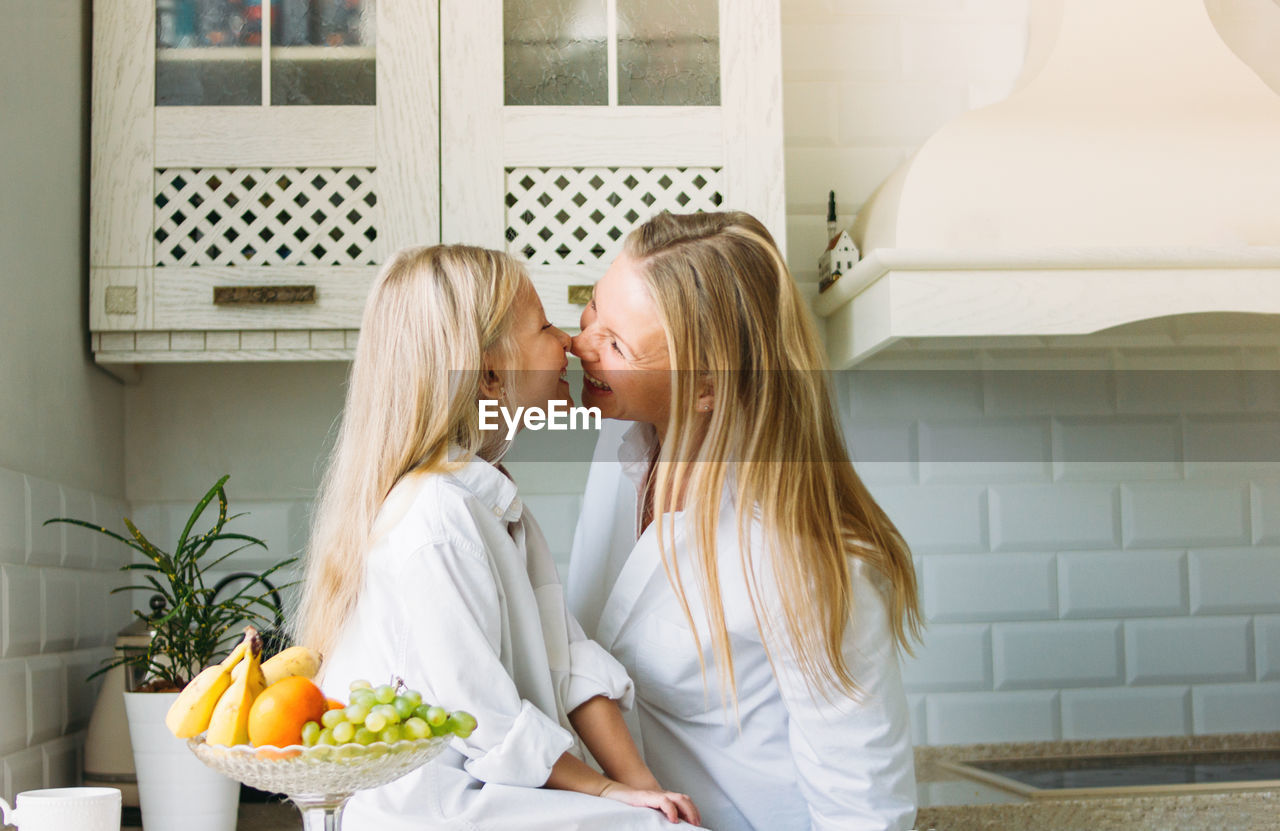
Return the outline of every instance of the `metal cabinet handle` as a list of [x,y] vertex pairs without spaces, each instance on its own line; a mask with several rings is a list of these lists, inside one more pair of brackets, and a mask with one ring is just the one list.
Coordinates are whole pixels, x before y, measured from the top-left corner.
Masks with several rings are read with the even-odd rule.
[[277,305],[312,304],[316,302],[316,285],[279,285],[277,286],[214,286],[213,291],[213,304],[218,305]]

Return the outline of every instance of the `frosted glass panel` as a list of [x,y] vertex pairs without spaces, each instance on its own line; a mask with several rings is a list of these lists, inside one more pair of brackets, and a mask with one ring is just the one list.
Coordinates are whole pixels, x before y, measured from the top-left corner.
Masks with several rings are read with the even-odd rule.
[[506,105],[604,105],[608,103],[606,0],[504,0],[504,57],[505,101]]
[[374,0],[271,0],[274,8],[271,57],[271,103],[275,105],[375,105]]
[[156,0],[156,104],[161,105],[255,105],[261,103],[261,5],[259,0]]
[[617,0],[618,26],[618,103],[622,105],[718,105],[720,100],[718,0]]

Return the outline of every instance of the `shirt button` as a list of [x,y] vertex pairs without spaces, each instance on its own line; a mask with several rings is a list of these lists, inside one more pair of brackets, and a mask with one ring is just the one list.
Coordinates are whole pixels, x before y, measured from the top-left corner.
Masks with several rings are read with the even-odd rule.
[[492,510],[495,517],[501,517],[503,513],[501,508],[496,507]]

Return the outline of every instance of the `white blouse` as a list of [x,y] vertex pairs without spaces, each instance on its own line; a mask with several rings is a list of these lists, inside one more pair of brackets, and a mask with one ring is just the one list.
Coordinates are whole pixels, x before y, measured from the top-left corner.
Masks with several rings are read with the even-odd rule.
[[396,486],[380,512],[357,606],[324,664],[322,686],[327,694],[346,701],[350,680],[365,679],[380,685],[397,676],[432,703],[473,713],[478,726],[468,739],[456,739],[439,759],[387,786],[358,794],[343,812],[348,831],[443,828],[481,829],[594,827],[651,829],[672,827],[659,813],[581,794],[541,789],[558,758],[567,750],[583,754],[566,714],[594,696],[604,695],[630,707],[633,687],[623,667],[585,634],[565,608],[562,589],[544,537],[506,474],[488,463],[474,459],[455,473],[412,475]]
[[[739,721],[722,707],[705,611],[692,577],[687,577],[687,592],[707,670],[705,687],[692,632],[662,567],[653,524],[636,538],[639,490],[656,438],[651,426],[606,422],[591,470],[573,548],[568,579],[569,606],[588,632],[625,664],[636,685],[636,708],[629,719],[649,765],[664,786],[690,794],[708,827],[723,829],[858,831],[905,831],[914,822],[916,793],[907,708],[883,597],[870,568],[854,560],[854,617],[846,631],[844,653],[863,698],[811,696],[783,631],[769,640],[778,673],[771,666],[750,605],[739,557],[737,517],[727,493],[723,496],[717,535],[722,595],[735,665]],[[670,514],[682,575],[693,574],[684,541],[684,513]],[[767,615],[779,601],[769,580],[758,583]],[[757,525],[751,550],[764,558]]]

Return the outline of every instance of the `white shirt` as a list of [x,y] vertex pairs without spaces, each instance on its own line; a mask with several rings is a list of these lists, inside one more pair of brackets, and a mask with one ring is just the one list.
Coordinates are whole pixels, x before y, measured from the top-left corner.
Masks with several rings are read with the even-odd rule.
[[[708,627],[684,542],[684,513],[671,514],[678,556],[707,669],[705,690],[692,633],[662,567],[653,524],[636,538],[639,488],[657,437],[651,427],[606,422],[591,470],[573,548],[568,579],[569,606],[586,630],[626,666],[636,684],[635,718],[629,719],[651,769],[664,786],[690,794],[708,827],[722,829],[857,831],[905,831],[914,821],[916,791],[906,703],[883,598],[868,567],[853,559],[854,616],[845,633],[844,654],[864,698],[827,700],[809,693],[783,631],[770,644],[779,672],[772,671],[750,604],[740,562],[736,513],[727,493],[722,499],[717,538],[722,598],[733,651],[741,728],[722,707]],[[778,607],[771,581],[760,582],[766,614]],[[766,557],[756,526],[752,549],[758,558]]]
[[582,753],[566,714],[597,694],[631,705],[632,685],[622,666],[586,636],[566,609],[555,567],[542,533],[518,497],[515,484],[493,465],[474,459],[455,473],[412,475],[396,486],[380,511],[357,605],[324,665],[322,684],[326,694],[346,700],[350,681],[363,678],[379,685],[397,676],[431,703],[472,712],[479,725],[467,740],[456,739],[438,760],[385,787],[357,794],[343,813],[347,831],[442,828],[590,828],[651,829],[672,827],[659,813],[577,793],[541,789],[558,758],[567,750]]

